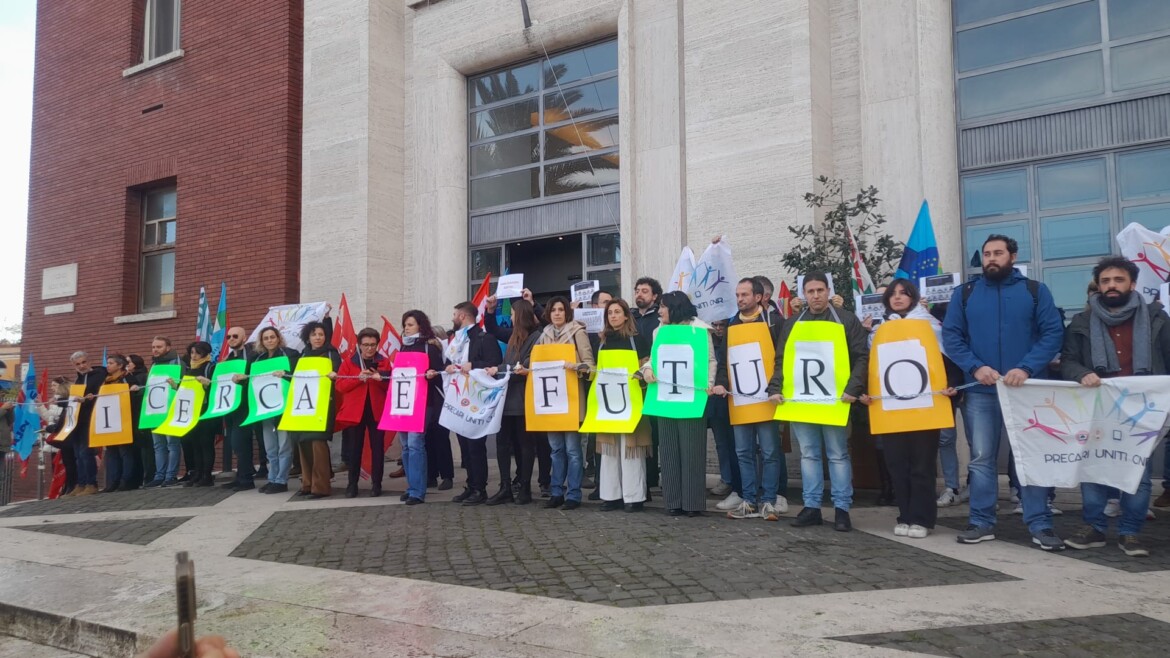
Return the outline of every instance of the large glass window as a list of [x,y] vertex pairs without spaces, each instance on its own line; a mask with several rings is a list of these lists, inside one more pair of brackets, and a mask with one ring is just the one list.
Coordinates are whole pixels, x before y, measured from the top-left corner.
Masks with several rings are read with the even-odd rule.
[[1108,199],[1105,160],[1100,158],[1089,160],[1042,166],[1037,168],[1039,207],[1043,210],[1091,204],[1105,203]]
[[1059,259],[1089,256],[1098,256],[1108,254],[1111,247],[1110,218],[1107,212],[1054,216],[1041,218],[1042,248],[1046,259]]
[[1095,51],[1054,60],[1049,60],[961,79],[959,83],[959,101],[962,119],[969,119],[1097,96],[1104,92],[1104,78],[1101,52]]
[[1157,39],[1130,44],[1113,48],[1111,54],[1111,68],[1113,79],[1113,89],[1118,90],[1129,90],[1163,83],[1170,79],[1170,37]]
[[965,71],[992,66],[1098,43],[1101,39],[1099,5],[1094,1],[1021,17],[959,32],[955,44],[959,71]]
[[1021,169],[990,174],[969,176],[963,179],[963,200],[966,217],[971,218],[1014,214],[1029,212],[1027,170]]
[[620,159],[616,41],[611,40],[551,56],[547,61],[526,62],[501,71],[474,77],[469,81],[469,146],[470,206],[473,213],[565,194],[600,192],[618,183]]
[[1120,39],[1170,29],[1170,3],[1165,0],[1113,0],[1108,3],[1108,15],[1110,39]]
[[175,268],[175,255],[177,208],[177,195],[174,186],[150,191],[142,196],[142,215],[143,219],[141,257],[140,310],[144,312],[162,310],[173,308]]
[[976,22],[1027,10],[1060,1],[1058,0],[955,0],[954,5],[955,22],[959,25]]
[[1123,154],[1118,156],[1118,171],[1122,199],[1129,200],[1152,197],[1170,196],[1170,149],[1157,149]]

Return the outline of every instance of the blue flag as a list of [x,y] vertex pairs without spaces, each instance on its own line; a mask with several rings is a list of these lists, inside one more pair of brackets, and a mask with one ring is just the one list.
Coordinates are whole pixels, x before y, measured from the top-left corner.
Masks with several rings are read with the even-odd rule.
[[108,358],[108,348],[103,346],[103,350],[102,359],[100,365],[103,368],[107,366]]
[[928,203],[924,199],[894,278],[903,278],[910,279],[916,282],[921,277],[940,274],[938,247],[933,230]]
[[22,461],[27,460],[32,451],[37,439],[37,433],[41,426],[41,419],[34,404],[37,400],[36,377],[33,358],[30,354],[28,367],[22,385],[21,393],[14,411],[13,422],[13,429],[14,449]]
[[227,326],[227,289],[226,282],[221,282],[221,291],[216,315],[213,322],[211,336],[209,341],[212,347],[211,358],[213,362],[217,362],[220,357],[221,350],[225,340]]

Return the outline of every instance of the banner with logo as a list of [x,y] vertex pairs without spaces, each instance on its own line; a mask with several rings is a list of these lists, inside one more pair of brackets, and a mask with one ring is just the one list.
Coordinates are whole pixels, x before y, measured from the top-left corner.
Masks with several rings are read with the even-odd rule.
[[330,402],[332,391],[332,381],[326,376],[334,370],[330,357],[318,356],[308,356],[299,358],[289,386],[284,409],[278,426],[278,430],[302,432],[325,432],[328,426]]
[[692,300],[697,311],[699,318],[708,323],[725,320],[733,316],[737,311],[735,288],[738,281],[733,264],[730,246],[725,238],[708,246],[695,266],[685,290]]
[[379,429],[398,432],[417,433],[425,431],[425,420],[428,392],[427,380],[423,377],[429,368],[428,354],[424,352],[408,352],[398,351],[394,357],[391,377],[381,418],[378,425]]
[[558,432],[577,431],[581,423],[579,382],[576,373],[564,369],[565,364],[577,362],[575,345],[551,344],[553,345],[534,345],[530,359],[530,368],[525,385],[525,403],[526,429],[531,432]]
[[629,434],[634,432],[642,416],[643,397],[640,381],[631,377],[639,369],[639,360],[636,350],[600,350],[598,354],[593,384],[588,393],[585,418],[578,431],[585,433]]
[[753,323],[729,325],[727,329],[727,364],[729,385],[729,412],[731,425],[749,424],[773,420],[777,404],[767,401],[767,387],[774,370],[775,347],[765,322],[751,322]]
[[233,381],[234,376],[246,374],[247,362],[243,359],[233,359],[217,363],[214,368],[211,379],[212,383],[208,398],[208,408],[203,417],[208,418],[220,417],[238,410],[243,398],[244,386]]
[[438,424],[461,436],[471,439],[482,439],[498,431],[502,422],[503,408],[510,372],[500,379],[489,376],[483,369],[475,369],[465,375],[460,372],[453,374],[443,373],[444,387],[444,401]]
[[287,355],[251,363],[248,386],[249,414],[241,425],[243,426],[281,415],[284,411],[289,381],[273,373],[290,371],[290,364]]
[[1116,237],[1116,241],[1123,256],[1138,266],[1137,288],[1147,303],[1151,302],[1158,293],[1161,284],[1170,278],[1170,237],[1149,229],[1139,223],[1129,223]]
[[184,376],[181,380],[173,398],[171,408],[164,423],[158,426],[154,431],[159,434],[178,437],[186,436],[196,425],[200,421],[206,398],[206,391],[203,385],[191,376]]
[[689,325],[663,325],[658,328],[652,348],[650,360],[656,381],[648,385],[643,410],[645,415],[681,419],[703,417],[708,397],[706,390],[708,381],[708,347],[709,337],[706,329]]
[[904,319],[882,324],[875,333],[870,352],[868,392],[872,396],[882,396],[868,407],[872,435],[954,427],[954,413],[950,398],[928,393],[947,389],[946,375],[940,346],[929,321],[917,319]]
[[1085,387],[1073,382],[1029,380],[1019,387],[1009,387],[997,382],[997,392],[1014,456],[1017,474],[1022,484],[1049,487],[1074,487],[1085,481],[1115,487],[1130,494],[1136,492],[1150,457],[1166,429],[1170,404],[1170,376],[1139,376],[1104,379],[1099,387]]
[[247,343],[257,343],[261,331],[268,326],[276,327],[283,337],[286,345],[295,351],[300,351],[305,347],[300,338],[300,331],[309,321],[322,321],[329,309],[327,301],[301,304],[293,304],[270,307],[267,313],[248,338]]
[[96,397],[90,421],[89,438],[89,447],[93,448],[131,444],[133,440],[133,424],[129,386],[123,383],[101,385]]
[[177,364],[161,364],[152,366],[149,371],[146,384],[143,390],[142,406],[139,422],[139,429],[154,429],[165,421],[171,408],[171,403],[176,390],[170,385],[170,380],[177,382],[182,378],[181,366]]
[[67,406],[63,410],[63,418],[62,427],[55,436],[54,440],[59,441],[63,441],[67,439],[76,428],[78,424],[78,420],[83,397],[87,388],[83,385],[70,385],[69,390],[69,397]]
[[845,426],[848,422],[850,405],[840,400],[850,376],[850,362],[843,324],[827,321],[801,321],[793,323],[784,348],[783,366],[784,374],[781,394],[785,402],[776,407],[775,419],[832,426]]

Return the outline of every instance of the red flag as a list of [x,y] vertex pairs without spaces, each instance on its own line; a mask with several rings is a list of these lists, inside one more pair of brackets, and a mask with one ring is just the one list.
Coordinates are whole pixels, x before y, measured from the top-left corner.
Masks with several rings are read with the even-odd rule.
[[332,344],[339,352],[343,360],[347,360],[355,354],[357,341],[356,334],[348,306],[347,300],[343,292],[332,336]]
[[60,451],[53,454],[52,463],[52,475],[48,498],[55,499],[59,497],[65,486],[66,482],[66,475]]
[[791,292],[784,281],[782,279],[778,293],[778,304],[781,315],[786,319],[790,317],[792,312],[792,303],[791,305],[792,296]]
[[382,338],[381,342],[376,352],[388,360],[392,360],[394,355],[402,347],[402,341],[401,337],[392,324],[385,316],[380,316],[383,321]]
[[489,271],[484,278],[480,286],[472,298],[471,303],[478,308],[478,325],[483,328],[486,309],[486,300],[490,293],[490,279],[492,275]]
[[27,477],[30,459],[20,459],[18,454],[15,458],[21,463],[20,474],[20,478],[24,479]]

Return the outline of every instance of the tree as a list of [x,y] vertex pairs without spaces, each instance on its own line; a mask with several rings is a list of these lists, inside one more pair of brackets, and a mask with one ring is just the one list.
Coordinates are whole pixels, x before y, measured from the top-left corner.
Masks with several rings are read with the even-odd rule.
[[849,244],[845,229],[847,224],[852,231],[862,258],[876,284],[880,285],[892,276],[901,257],[904,245],[881,229],[887,220],[876,210],[880,202],[877,189],[872,186],[863,189],[851,198],[845,198],[842,181],[821,175],[816,179],[820,189],[818,193],[806,193],[803,198],[809,207],[825,211],[823,219],[818,223],[788,227],[796,242],[782,257],[783,264],[792,272],[801,273],[822,271],[832,275],[835,290],[844,297],[846,308],[853,310],[854,303],[848,282],[853,278]]

